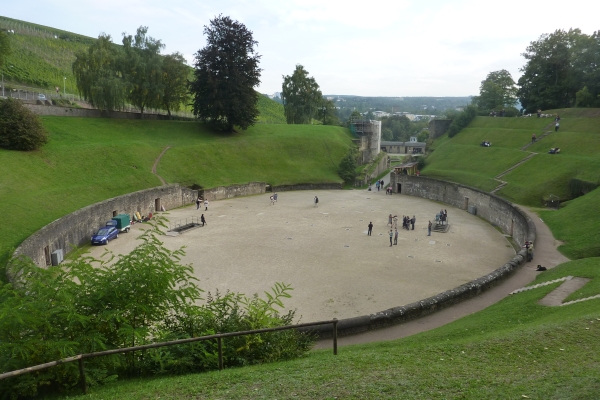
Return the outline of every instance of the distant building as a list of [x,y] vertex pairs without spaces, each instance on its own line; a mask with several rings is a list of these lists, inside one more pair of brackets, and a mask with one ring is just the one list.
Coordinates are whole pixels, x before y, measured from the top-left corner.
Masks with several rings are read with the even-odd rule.
[[381,141],[381,150],[390,154],[423,154],[427,143],[422,142],[418,142],[416,137],[411,137],[409,141],[405,142]]
[[351,122],[350,127],[351,131],[357,139],[352,140],[358,145],[360,154],[360,160],[361,164],[367,163],[376,157],[380,153],[381,135],[381,121],[371,120],[357,120]]

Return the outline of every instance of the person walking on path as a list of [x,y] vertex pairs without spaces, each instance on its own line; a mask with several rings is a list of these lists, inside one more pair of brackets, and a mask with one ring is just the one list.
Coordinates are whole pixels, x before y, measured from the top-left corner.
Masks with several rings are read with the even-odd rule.
[[532,136],[532,143],[535,143],[536,139],[536,136],[535,132]]
[[398,239],[398,231],[396,227],[394,234],[394,245],[397,245]]
[[368,236],[371,236],[372,235],[372,231],[373,225],[371,221],[368,225]]
[[389,234],[390,243],[390,247],[392,247],[393,233],[392,229],[390,229]]
[[203,227],[206,223],[206,221],[204,215],[204,214],[201,215],[201,221]]
[[376,183],[376,188],[378,192],[380,189],[380,183],[378,180]]
[[392,214],[389,214],[388,219],[388,223],[390,226],[391,228],[393,225],[393,218]]
[[383,178],[380,182],[380,187],[382,187],[382,189],[384,185],[384,181]]
[[414,230],[414,227],[416,222],[416,218],[413,214],[412,220],[411,218],[411,222],[412,230]]
[[198,210],[200,206],[201,202],[202,201],[200,197],[198,197],[196,201],[197,209]]
[[274,197],[272,194],[270,197],[270,204],[273,205],[274,205],[275,202]]
[[555,132],[559,130],[559,122],[557,121],[555,125]]
[[431,221],[429,221],[428,226],[428,236],[431,236],[432,225]]
[[277,202],[278,194],[276,193],[274,193],[273,196],[275,202]]
[[397,229],[398,219],[397,215],[394,215],[393,220],[393,226],[396,230]]
[[314,199],[314,206],[317,207],[318,207],[319,200],[317,196],[315,196]]
[[207,211],[209,203],[208,199],[207,199],[204,201],[205,211]]

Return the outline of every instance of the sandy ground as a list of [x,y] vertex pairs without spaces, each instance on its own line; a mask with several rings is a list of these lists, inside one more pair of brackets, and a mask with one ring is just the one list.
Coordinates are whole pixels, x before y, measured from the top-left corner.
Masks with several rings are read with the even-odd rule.
[[[278,281],[293,286],[292,298],[284,301],[288,308],[295,309],[302,322],[326,319],[355,317],[410,303],[455,287],[491,272],[509,260],[515,253],[503,235],[483,220],[456,208],[414,197],[355,190],[354,191],[303,191],[279,193],[277,205],[270,205],[269,194],[211,202],[208,211],[191,206],[161,213],[173,223],[205,214],[207,225],[176,236],[163,236],[165,246],[171,249],[186,246],[184,262],[192,265],[203,289],[214,293],[215,289],[236,291],[250,295],[268,290]],[[389,214],[416,216],[415,231],[399,230],[398,246],[389,247],[387,219]],[[128,253],[135,245],[139,231],[146,224],[136,224],[130,233],[122,234],[106,247],[116,253]],[[427,237],[427,223],[442,207],[447,209],[451,227],[448,233],[434,233]],[[100,257],[106,246],[91,249],[91,255]],[[367,237],[367,226],[371,220],[374,224],[373,235]],[[319,207],[314,207],[313,198],[319,196]]]

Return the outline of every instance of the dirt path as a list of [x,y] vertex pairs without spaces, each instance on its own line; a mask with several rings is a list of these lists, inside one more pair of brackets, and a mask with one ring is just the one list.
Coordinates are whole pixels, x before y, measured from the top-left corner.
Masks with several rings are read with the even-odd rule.
[[[537,230],[537,236],[535,244],[534,261],[526,263],[509,278],[499,285],[477,297],[460,303],[456,305],[420,319],[378,330],[371,331],[356,335],[339,338],[337,345],[341,346],[379,341],[392,340],[405,337],[439,327],[471,314],[482,310],[508,296],[512,291],[520,288],[533,281],[539,272],[535,271],[538,264],[550,268],[570,260],[558,252],[557,248],[561,243],[553,238],[550,230],[543,222],[536,213],[525,207],[518,206],[532,218]],[[327,348],[331,346],[331,339],[317,342],[315,348]]]
[[160,160],[167,150],[171,148],[171,146],[167,146],[160,154],[156,159],[153,165],[152,170],[151,172],[159,178],[163,186],[167,185],[166,181],[157,173],[157,166],[160,161]]

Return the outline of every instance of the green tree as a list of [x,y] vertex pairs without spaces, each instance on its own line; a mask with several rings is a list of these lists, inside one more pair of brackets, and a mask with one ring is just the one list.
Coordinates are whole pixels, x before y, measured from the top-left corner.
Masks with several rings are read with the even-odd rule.
[[480,91],[480,95],[474,98],[473,101],[479,109],[484,111],[493,110],[497,108],[501,108],[512,107],[517,101],[517,89],[514,81],[511,75],[508,71],[503,69],[499,71],[490,72],[487,76],[485,80],[481,82]]
[[[569,31],[557,30],[551,34],[544,34],[536,41],[531,42],[522,55],[527,60],[526,65],[520,70],[524,73],[518,81],[519,89],[517,94],[523,107],[529,112],[539,109],[551,109],[574,106],[576,93],[582,87],[576,83],[581,79],[576,76],[581,72],[573,68],[574,62],[573,54],[581,54],[583,49],[579,47],[579,51],[574,50],[579,46],[586,46],[584,41],[580,40],[586,38],[579,29],[570,29]],[[596,65],[594,69],[600,68]]]
[[322,99],[322,103],[318,110],[317,115],[317,119],[324,125],[339,125],[339,119],[337,114],[337,110],[334,103],[330,100]]
[[162,74],[163,94],[161,100],[162,107],[167,110],[168,115],[171,116],[171,111],[178,111],[181,107],[181,105],[187,102],[189,98],[188,87],[188,77],[190,69],[186,64],[185,60],[182,54],[177,52],[164,57],[162,67]]
[[356,160],[357,156],[355,147],[351,147],[341,161],[338,168],[338,174],[345,182],[349,184],[353,184],[356,178],[357,174],[356,170],[357,168],[357,162]]
[[38,116],[33,113],[18,100],[9,98],[4,100],[0,100],[0,147],[7,149],[28,151],[37,149],[48,142],[48,134]]
[[101,34],[95,42],[85,51],[76,52],[72,68],[80,95],[98,109],[110,111],[123,109],[127,92],[126,87],[126,83],[123,79],[119,71],[119,64],[121,56],[120,52],[117,46],[113,44],[110,35]]
[[303,66],[298,64],[291,76],[283,76],[282,97],[286,119],[288,124],[310,124],[318,109],[322,101],[322,94],[314,78],[308,76],[308,72]]
[[6,60],[7,56],[9,56],[11,53],[10,39],[7,33],[1,30],[0,31],[0,68],[2,68]]
[[204,27],[204,33],[207,37],[207,46],[197,52],[195,56],[195,79],[189,87],[193,97],[193,111],[197,118],[209,123],[219,130],[232,132],[235,124],[245,130],[256,122],[259,112],[257,106],[259,95],[254,89],[260,82],[260,72],[259,63],[260,57],[253,47],[258,44],[253,38],[252,31],[248,30],[245,25],[228,17],[220,15],[210,21],[210,25]]
[[[386,136],[386,140],[395,141],[408,141],[413,132],[413,128],[411,125],[411,121],[404,115],[399,116],[394,114],[393,116],[387,117],[382,118],[382,136],[385,129]],[[391,133],[391,138],[390,135],[390,131]]]
[[135,36],[125,34],[122,41],[124,53],[121,65],[121,71],[125,80],[128,85],[128,93],[127,98],[132,104],[140,109],[142,117],[146,108],[158,108],[161,104],[161,100],[163,92],[162,67],[162,63],[163,59],[160,54],[161,49],[165,46],[159,41],[147,35],[148,27],[140,26],[137,31]]

